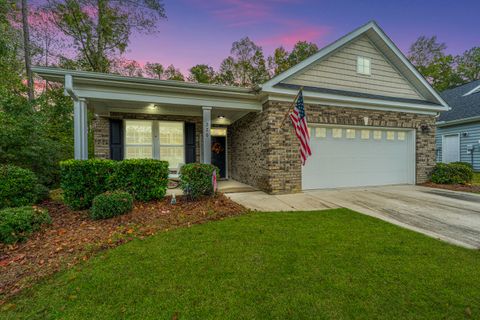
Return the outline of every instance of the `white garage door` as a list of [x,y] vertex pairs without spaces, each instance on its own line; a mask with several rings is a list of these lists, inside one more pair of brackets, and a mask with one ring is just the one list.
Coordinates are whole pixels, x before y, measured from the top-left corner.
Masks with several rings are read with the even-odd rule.
[[308,159],[306,164],[302,169],[302,189],[332,188],[341,187],[368,186],[398,184],[415,184],[415,157],[414,134],[413,130],[404,131],[400,130],[366,129],[350,127],[329,127],[311,127],[311,139],[312,157]]

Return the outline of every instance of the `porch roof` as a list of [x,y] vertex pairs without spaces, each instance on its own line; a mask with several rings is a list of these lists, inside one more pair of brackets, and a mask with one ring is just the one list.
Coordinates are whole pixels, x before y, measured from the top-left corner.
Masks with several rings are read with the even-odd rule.
[[133,112],[194,116],[201,116],[202,107],[212,107],[212,115],[215,119],[219,117],[226,119],[224,124],[229,124],[249,112],[261,111],[262,107],[259,95],[255,89],[167,80],[162,80],[134,77],[130,77],[93,72],[69,70],[51,67],[35,67],[31,69],[44,79],[53,82],[65,83],[65,92],[75,98],[83,98],[87,100],[89,109],[99,114],[111,112]]

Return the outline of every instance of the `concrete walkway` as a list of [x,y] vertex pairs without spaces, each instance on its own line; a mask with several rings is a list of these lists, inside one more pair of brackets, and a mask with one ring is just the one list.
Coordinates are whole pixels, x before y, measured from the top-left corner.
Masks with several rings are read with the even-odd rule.
[[451,243],[470,248],[480,248],[480,195],[414,186],[384,186],[378,187],[319,190],[309,191],[295,194],[279,195],[269,195],[261,191],[252,192],[227,194],[231,199],[253,210],[266,211],[307,211],[343,207],[384,220],[389,222]]

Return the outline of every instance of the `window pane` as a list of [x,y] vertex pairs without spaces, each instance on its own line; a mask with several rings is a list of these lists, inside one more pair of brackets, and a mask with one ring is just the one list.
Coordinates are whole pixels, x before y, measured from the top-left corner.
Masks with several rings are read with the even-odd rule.
[[338,128],[333,128],[332,131],[332,137],[335,138],[341,138],[342,136],[342,129]]
[[178,164],[180,163],[184,163],[184,148],[183,146],[181,147],[160,147],[160,159],[169,162],[169,168],[178,168]]
[[366,140],[370,139],[370,130],[361,130],[361,139],[368,139]]
[[397,135],[397,139],[402,141],[405,140],[406,135],[405,132],[398,132]]
[[386,135],[386,139],[389,140],[394,140],[395,138],[395,132],[391,131],[387,131]]
[[326,128],[317,127],[316,129],[315,127],[315,136],[318,138],[325,138],[326,136]]
[[150,146],[146,146],[136,147],[126,146],[125,151],[125,158],[128,159],[151,159],[152,157],[152,147]]
[[373,132],[373,136],[375,140],[381,140],[382,138],[382,131],[376,130]]
[[351,139],[355,139],[356,137],[356,130],[354,129],[346,129],[346,138]]
[[127,120],[125,123],[125,128],[126,144],[145,144],[152,145],[152,122],[150,121]]
[[161,121],[160,120],[159,125],[160,145],[183,145],[184,143],[183,122]]

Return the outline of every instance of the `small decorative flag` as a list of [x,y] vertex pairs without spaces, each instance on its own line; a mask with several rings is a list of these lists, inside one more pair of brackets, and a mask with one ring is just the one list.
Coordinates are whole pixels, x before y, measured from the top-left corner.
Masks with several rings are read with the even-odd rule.
[[212,180],[213,192],[216,193],[217,189],[217,177],[216,170],[214,170],[212,176]]
[[308,131],[306,115],[304,105],[302,89],[301,88],[294,103],[295,105],[292,112],[289,115],[295,129],[295,132],[300,142],[299,152],[301,157],[302,165],[305,165],[306,159],[311,155],[309,131]]

